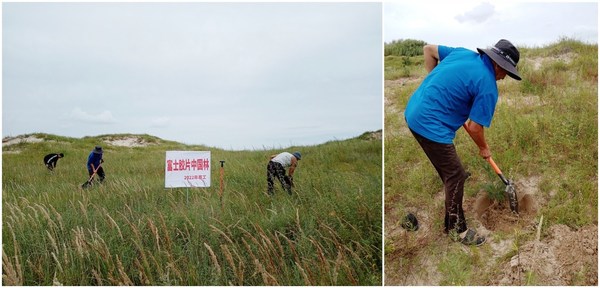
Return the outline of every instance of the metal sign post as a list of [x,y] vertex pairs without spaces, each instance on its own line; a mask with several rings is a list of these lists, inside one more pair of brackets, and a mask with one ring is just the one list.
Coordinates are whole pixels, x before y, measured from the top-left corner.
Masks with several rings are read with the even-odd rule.
[[220,170],[220,191],[219,196],[220,198],[221,210],[223,210],[223,200],[222,202],[224,183],[224,165],[225,161],[224,160],[220,160],[220,165],[221,163]]

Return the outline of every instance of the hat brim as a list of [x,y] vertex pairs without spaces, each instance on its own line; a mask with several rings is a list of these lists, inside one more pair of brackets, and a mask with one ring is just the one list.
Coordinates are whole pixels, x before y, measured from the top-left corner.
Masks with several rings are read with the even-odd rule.
[[480,54],[484,53],[488,56],[497,64],[506,71],[509,76],[514,79],[519,81],[522,80],[521,76],[519,75],[515,66],[514,66],[505,59],[496,53],[489,49],[485,49],[477,48],[477,49]]
[[96,154],[103,154],[103,152],[101,149],[100,151],[94,150],[93,153]]

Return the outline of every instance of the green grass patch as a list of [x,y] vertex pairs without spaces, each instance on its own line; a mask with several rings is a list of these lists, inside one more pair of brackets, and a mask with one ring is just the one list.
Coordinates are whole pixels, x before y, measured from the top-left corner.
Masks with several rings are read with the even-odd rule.
[[[267,197],[266,168],[269,156],[280,151],[230,151],[167,141],[147,135],[104,135],[79,139],[41,134],[34,135],[46,141],[37,143],[23,143],[7,146],[3,155],[2,193],[4,274],[3,283],[15,285],[177,285],[185,286],[232,285],[381,285],[381,234],[381,176],[382,142],[365,134],[358,138],[306,147],[289,147],[289,151],[302,150],[303,157],[296,171],[294,196],[287,195],[277,182],[274,197]],[[164,157],[167,150],[210,150],[212,155],[212,187],[164,189]],[[104,183],[83,191],[80,187],[87,179],[86,158],[94,145],[103,145],[107,179]],[[114,146],[105,141],[135,136],[148,146],[133,148]],[[51,152],[61,152],[65,154],[52,173],[42,163],[43,156]],[[225,160],[225,183],[223,201],[219,199],[219,160]]]

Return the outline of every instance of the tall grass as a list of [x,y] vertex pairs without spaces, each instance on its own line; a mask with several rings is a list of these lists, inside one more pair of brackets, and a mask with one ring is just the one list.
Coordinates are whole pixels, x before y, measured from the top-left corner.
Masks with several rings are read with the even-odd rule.
[[[164,150],[207,150],[207,147],[189,146],[145,136],[153,145],[137,148],[115,147],[101,142],[112,135],[77,139],[37,134],[52,141],[14,145],[7,148],[20,153],[3,153],[3,284],[8,285],[333,285],[381,285],[381,141],[357,139],[331,142],[316,146],[289,148],[302,151],[303,155],[296,173],[294,196],[289,196],[278,185],[273,198],[266,195],[266,166],[270,155],[279,151],[245,151],[235,152],[212,149],[212,187],[203,189],[164,189]],[[107,178],[104,184],[82,191],[79,186],[88,179],[85,163],[88,152],[97,144],[103,144]],[[46,153],[53,151],[66,153],[54,172],[47,171],[41,160]],[[218,195],[219,160],[225,160],[225,186],[222,207]]]

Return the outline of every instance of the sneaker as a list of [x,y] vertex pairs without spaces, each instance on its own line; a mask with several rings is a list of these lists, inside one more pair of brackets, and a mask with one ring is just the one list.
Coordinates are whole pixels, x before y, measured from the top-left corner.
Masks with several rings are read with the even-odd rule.
[[459,235],[456,240],[463,244],[469,246],[479,246],[483,245],[486,241],[486,238],[477,234],[477,232],[473,229],[468,229],[466,235],[462,238],[461,239]]

